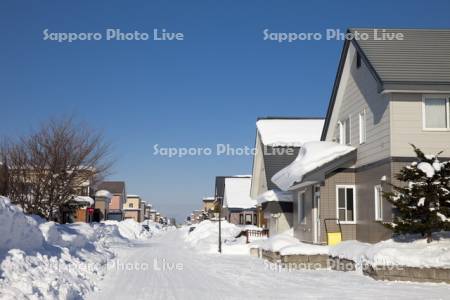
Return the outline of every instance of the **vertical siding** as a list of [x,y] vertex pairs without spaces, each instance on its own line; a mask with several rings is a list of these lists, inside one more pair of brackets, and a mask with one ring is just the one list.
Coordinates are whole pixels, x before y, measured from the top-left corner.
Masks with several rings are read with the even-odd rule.
[[[368,70],[367,66],[363,63],[359,69],[356,67],[355,48],[350,45],[346,61],[346,66],[343,72],[349,72],[348,76],[343,76],[339,89],[342,89],[339,98],[341,98],[336,100],[334,116],[332,116],[327,136],[327,140],[333,140],[336,136],[335,129],[339,121],[343,121],[350,116],[351,134],[351,145],[358,148],[358,158],[356,166],[361,166],[388,157],[390,149],[389,108],[389,98],[379,93],[376,81]],[[359,113],[366,109],[366,143],[359,145]]]
[[392,143],[391,148],[392,156],[409,157],[414,157],[415,155],[410,145],[411,142],[428,154],[435,154],[443,150],[442,156],[446,157],[450,157],[450,131],[427,131],[423,129],[422,94],[403,94],[391,94],[391,125]]
[[312,242],[314,241],[313,236],[313,210],[312,212],[313,206],[313,187],[309,185],[306,189],[302,189],[305,193],[305,224],[300,224],[298,216],[298,196],[301,190],[296,191],[294,194],[295,195],[294,200],[294,214],[293,218],[294,236],[301,241]]

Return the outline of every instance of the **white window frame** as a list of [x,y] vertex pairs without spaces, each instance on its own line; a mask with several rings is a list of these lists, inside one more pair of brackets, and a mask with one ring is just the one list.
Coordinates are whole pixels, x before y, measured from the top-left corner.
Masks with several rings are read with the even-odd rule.
[[375,221],[382,221],[383,219],[383,202],[382,189],[381,185],[375,185],[374,188],[375,216]]
[[[356,202],[357,204],[356,197],[356,186],[354,185],[336,185],[336,217],[339,221],[340,220],[340,224],[356,224],[357,218],[357,213]],[[342,221],[339,218],[339,194],[338,192],[340,188],[350,189],[351,187],[353,190],[353,221]],[[345,219],[347,220],[347,209],[345,211]],[[347,203],[347,199],[345,199],[345,208],[347,208]],[[347,195],[347,193],[344,194]]]
[[366,142],[367,138],[367,114],[365,108],[363,111],[359,113],[359,144],[363,144]]
[[337,127],[338,133],[338,138],[337,143],[342,144],[344,143],[344,139],[343,138],[345,134],[344,130],[343,126],[344,127],[343,123],[340,121],[338,121],[338,127],[337,125],[338,129]]
[[305,197],[305,191],[300,191],[299,193],[298,191],[297,202],[297,207],[298,205],[297,212],[298,224],[306,224],[306,220]]
[[[352,144],[351,137],[351,116],[349,115],[347,119],[344,120],[343,124],[345,125],[344,128],[345,132],[344,133],[344,145],[350,145]],[[347,134],[347,127],[348,129],[348,137]],[[347,137],[348,139],[348,144],[347,141]],[[348,124],[347,122],[348,119]]]
[[[449,95],[441,94],[427,94],[422,96],[422,127],[424,131],[450,131],[450,97]],[[426,125],[426,105],[425,103],[427,98],[439,98],[446,99],[446,123],[447,127],[445,128],[427,128]]]

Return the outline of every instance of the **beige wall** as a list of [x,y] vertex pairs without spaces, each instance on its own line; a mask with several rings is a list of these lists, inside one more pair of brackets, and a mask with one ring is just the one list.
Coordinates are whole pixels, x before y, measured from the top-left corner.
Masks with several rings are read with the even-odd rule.
[[450,130],[444,131],[428,131],[423,129],[423,121],[422,100],[423,94],[391,94],[391,150],[392,156],[410,157],[414,157],[415,155],[410,145],[411,142],[421,149],[427,154],[435,154],[443,150],[442,156],[446,157],[450,157]]
[[293,214],[284,212],[285,213],[278,213],[269,217],[267,221],[268,224],[269,234],[271,236],[281,233],[288,230],[292,228],[293,216]]
[[141,222],[139,220],[139,211],[137,210],[124,210],[124,219],[133,219],[137,222]]
[[[337,95],[326,138],[327,141],[332,141],[336,136],[336,128],[339,121],[343,121],[350,116],[351,133],[351,145],[358,148],[358,158],[356,166],[360,166],[389,157],[390,152],[389,103],[389,97],[379,93],[377,84],[364,62],[358,70],[356,67],[355,50],[352,44],[350,45],[339,88]],[[359,145],[359,113],[366,110],[366,133],[367,141],[363,144]]]
[[132,208],[135,209],[139,209],[140,207],[140,203],[141,201],[139,197],[127,197],[126,201],[123,206],[124,209]]

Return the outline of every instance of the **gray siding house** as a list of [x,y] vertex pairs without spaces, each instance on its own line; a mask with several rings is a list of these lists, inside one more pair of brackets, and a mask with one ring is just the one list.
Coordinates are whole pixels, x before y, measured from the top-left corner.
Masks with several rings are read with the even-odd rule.
[[294,161],[297,157],[302,143],[313,140],[318,141],[323,128],[324,118],[299,118],[277,117],[257,118],[256,128],[257,126],[255,147],[256,151],[253,161],[252,178],[250,196],[258,202],[257,210],[261,221],[259,226],[268,228],[271,236],[282,232],[291,229],[293,224],[293,192],[282,192],[271,180],[272,176]]
[[391,29],[386,31],[404,34],[402,40],[375,40],[373,29],[350,29],[349,32],[366,33],[370,38],[366,40],[347,40],[344,45],[321,138],[322,142],[332,142],[351,147],[355,149],[303,174],[301,180],[292,184],[288,189],[295,193],[293,226],[295,236],[304,242],[325,243],[324,218],[338,218],[342,224],[343,240],[353,239],[372,243],[389,238],[392,233],[381,224],[392,220],[393,210],[390,204],[382,198],[382,192],[390,189],[389,183],[399,184],[394,177],[403,166],[415,160],[415,156],[410,144],[414,144],[426,153],[433,154],[443,151],[441,155],[444,159],[450,157],[450,30]]

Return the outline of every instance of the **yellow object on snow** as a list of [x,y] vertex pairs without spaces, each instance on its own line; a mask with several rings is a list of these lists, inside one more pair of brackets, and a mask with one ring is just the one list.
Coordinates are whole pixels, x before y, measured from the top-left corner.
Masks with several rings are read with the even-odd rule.
[[327,232],[328,238],[328,245],[332,246],[335,245],[339,244],[342,240],[342,233],[340,232],[329,232],[328,234]]

